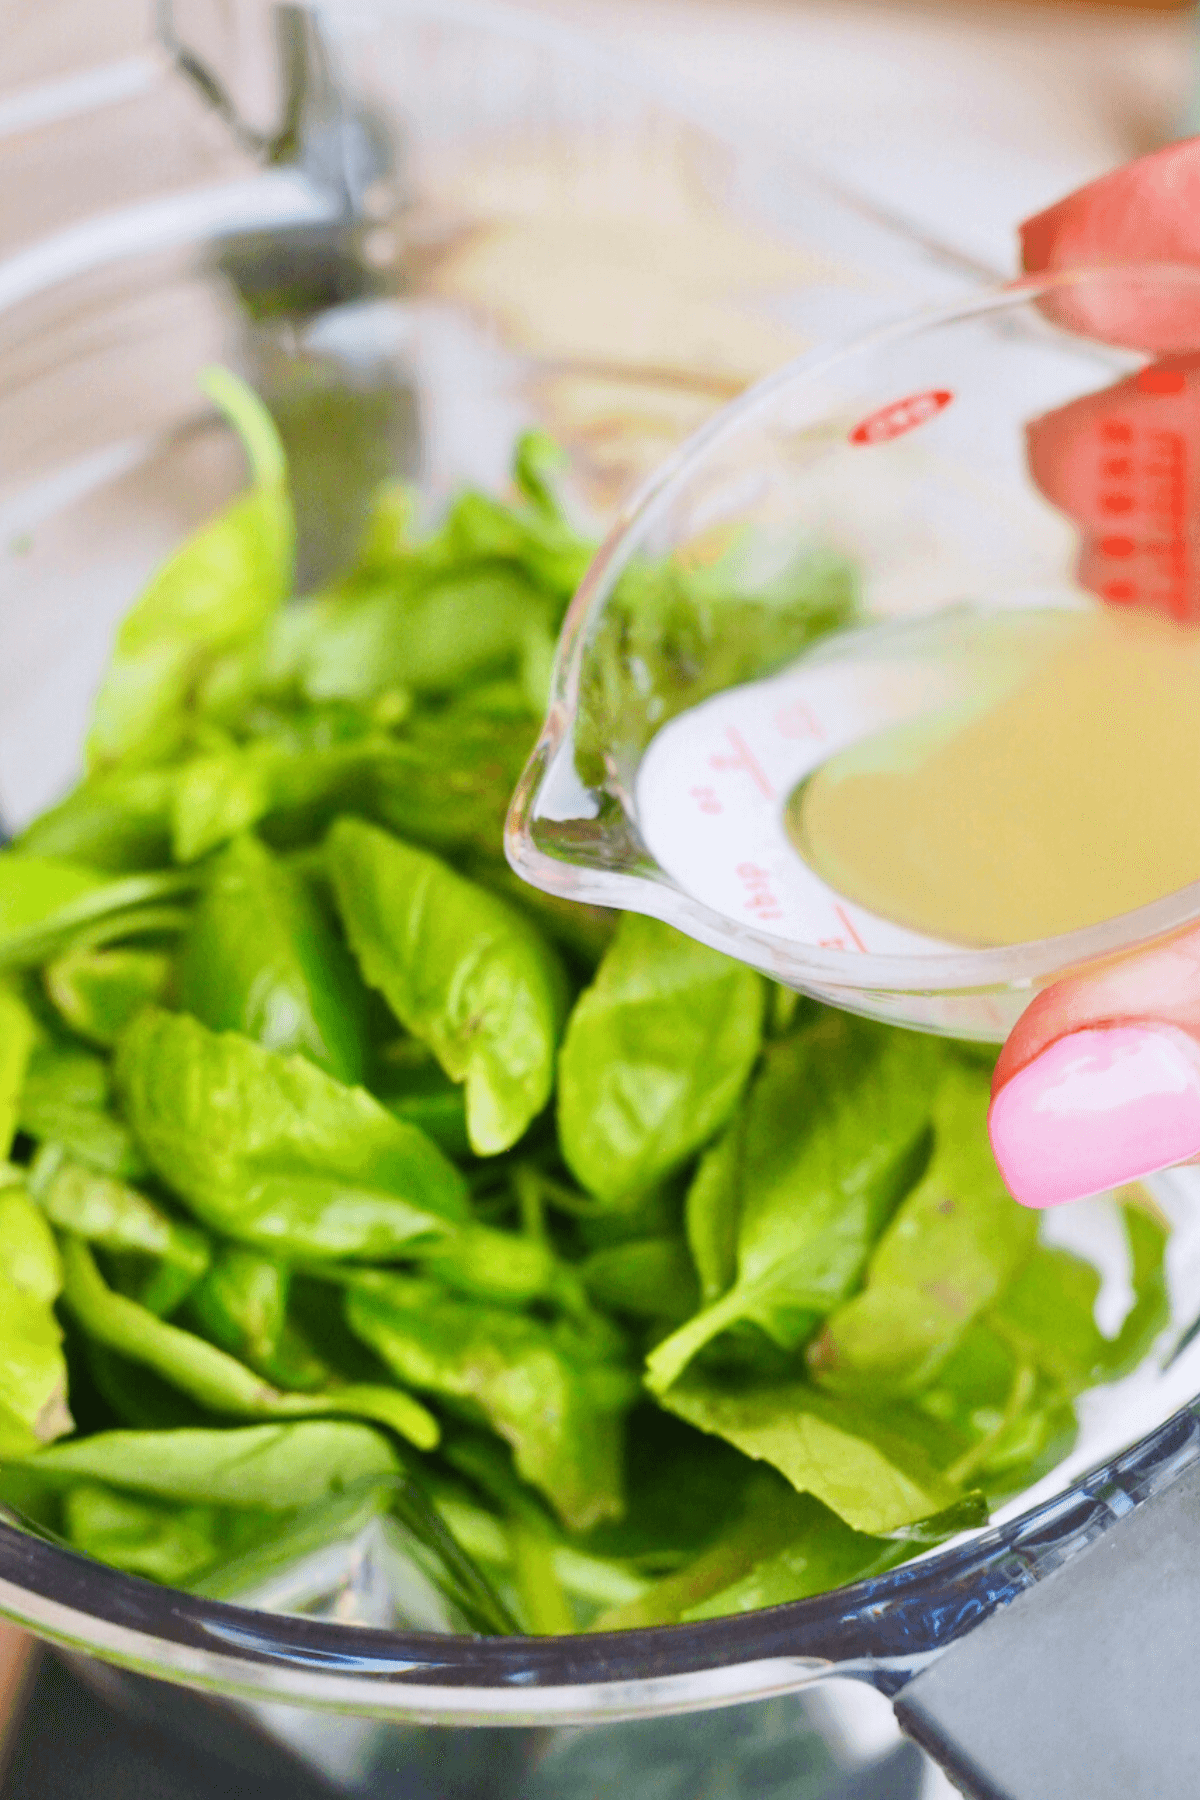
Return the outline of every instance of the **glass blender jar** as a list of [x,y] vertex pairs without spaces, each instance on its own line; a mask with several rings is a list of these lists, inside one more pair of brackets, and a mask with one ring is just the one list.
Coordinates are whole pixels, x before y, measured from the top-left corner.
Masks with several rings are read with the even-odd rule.
[[[516,428],[543,422],[572,450],[580,508],[607,524],[619,497],[691,428],[839,316],[863,329],[924,299],[962,296],[968,276],[886,230],[807,177],[779,178],[604,69],[560,34],[483,8],[383,0],[316,19],[306,8],[279,9],[277,51],[250,31],[244,61],[181,10],[165,9],[161,36],[173,62],[116,105],[161,107],[160,127],[186,124],[195,152],[172,165],[172,190],[159,193],[136,155],[101,205],[62,208],[59,231],[15,237],[0,271],[0,496],[5,554],[0,618],[0,815],[15,828],[61,791],[75,771],[86,710],[114,623],[155,562],[237,487],[238,461],[228,434],[196,401],[195,372],[217,359],[250,373],[277,412],[297,473],[302,565],[310,582],[338,561],[372,485],[386,469],[416,478],[434,502],[458,481],[499,482]],[[777,1699],[839,1674],[891,1695],[986,1616],[1070,1562],[1200,1459],[1194,1357],[1158,1358],[1092,1410],[1073,1459],[986,1530],[871,1582],[770,1611],[686,1626],[546,1640],[449,1636],[402,1592],[387,1539],[353,1534],[259,1590],[221,1601],[151,1586],[0,1521],[0,1610],[40,1635],[120,1668],[250,1703],[275,1726],[296,1707],[316,1720],[308,1741],[377,1720],[446,1727],[590,1725]],[[590,316],[537,278],[563,267],[568,246],[583,288],[594,271],[619,266],[625,295]],[[1172,1247],[1173,1347],[1200,1306],[1200,1263],[1184,1228]],[[648,243],[672,246],[645,286],[628,291],[628,270]],[[333,406],[339,421],[334,469],[310,421]],[[1160,1204],[1187,1220],[1187,1177],[1162,1183]],[[714,271],[698,299],[692,286],[698,238]]]

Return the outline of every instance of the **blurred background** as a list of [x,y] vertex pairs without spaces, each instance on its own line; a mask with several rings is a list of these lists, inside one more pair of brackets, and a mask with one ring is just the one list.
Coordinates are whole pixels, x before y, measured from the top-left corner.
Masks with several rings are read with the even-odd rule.
[[[1195,111],[1200,63],[1194,6],[1174,0],[1109,5],[1085,0],[524,0],[522,11],[584,32],[712,120],[820,163],[882,208],[1001,268],[1010,264],[1013,222],[1080,182],[1185,131]],[[200,177],[219,168],[229,148],[197,99],[153,95],[152,0],[109,0],[100,8],[73,0],[7,0],[0,74],[0,138],[10,171],[0,223],[5,246],[30,240],[53,218],[85,217],[103,199],[133,198],[175,175]],[[78,120],[75,131],[52,130],[70,116]]]
[[[1166,0],[1119,6],[1064,0],[519,0],[531,27],[581,32],[677,111],[739,146],[757,169],[770,210],[800,218],[805,245],[785,251],[696,213],[689,232],[648,230],[654,255],[631,257],[619,346],[603,303],[589,316],[580,242],[564,226],[523,244],[524,277],[537,273],[540,313],[527,296],[508,295],[508,327],[574,372],[556,391],[552,418],[585,466],[598,507],[609,509],[682,433],[772,364],[873,317],[904,311],[962,284],[1013,272],[1016,222],[1111,167],[1200,128],[1200,13]],[[659,1721],[605,1737],[600,1763],[578,1733],[557,1733],[505,1788],[503,1734],[482,1733],[468,1750],[434,1734],[397,1733],[369,1751],[335,1722],[309,1730],[197,1708],[185,1733],[157,1714],[151,1690],[114,1685],[97,1669],[32,1656],[20,1635],[0,1626],[0,1796],[12,1800],[68,1791],[78,1800],[192,1800],[192,1796],[363,1794],[434,1800],[499,1793],[591,1796],[614,1786],[661,1800],[753,1794],[760,1800],[931,1800],[950,1791],[938,1773],[898,1737],[886,1701],[844,1682],[816,1698],[764,1703],[700,1721]],[[156,34],[152,0],[3,0],[0,45],[0,297],[30,280],[44,239],[85,248],[87,231],[123,208],[238,181],[254,163],[254,146],[174,67]],[[638,427],[613,447],[611,388],[600,405],[584,376],[611,369],[616,352],[639,370]],[[711,263],[755,267],[762,284],[795,288],[795,304],[735,320],[729,285],[711,281]],[[225,41],[234,11],[254,13],[253,0],[186,0],[174,9],[175,25],[201,43]],[[459,295],[505,296],[512,261],[481,242],[452,269]],[[385,268],[392,254],[386,203],[365,260]],[[252,56],[243,64],[245,120],[264,103]],[[529,178],[520,161],[492,173],[498,192]],[[444,451],[445,480],[463,473],[463,452]]]

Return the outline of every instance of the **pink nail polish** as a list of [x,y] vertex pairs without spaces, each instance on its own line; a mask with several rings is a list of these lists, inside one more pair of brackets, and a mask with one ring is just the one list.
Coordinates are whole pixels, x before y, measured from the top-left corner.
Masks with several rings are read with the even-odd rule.
[[994,1098],[988,1116],[993,1152],[1008,1189],[1020,1203],[1038,1210],[1097,1193],[1200,1155],[1200,1048],[1184,1033],[1171,1027],[1124,1026],[1081,1030],[1058,1040],[1014,1076]]

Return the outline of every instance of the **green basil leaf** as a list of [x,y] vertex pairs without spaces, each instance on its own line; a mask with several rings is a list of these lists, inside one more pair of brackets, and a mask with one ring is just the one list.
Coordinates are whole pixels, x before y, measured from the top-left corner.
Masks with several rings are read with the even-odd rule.
[[174,765],[149,769],[117,769],[90,776],[78,784],[64,799],[30,823],[15,841],[21,856],[65,860],[111,874],[159,870],[170,862],[170,808],[178,772]]
[[578,772],[589,785],[601,786],[610,765],[635,767],[649,741],[668,720],[712,695],[784,667],[821,636],[851,624],[857,611],[857,580],[853,568],[839,556],[815,551],[786,556],[767,582],[764,569],[780,557],[751,543],[736,546],[708,571],[685,570],[670,562],[630,564],[606,607],[583,661],[575,738]]
[[441,852],[471,850],[494,859],[502,858],[504,825],[509,799],[519,780],[536,734],[526,707],[516,716],[481,713],[461,703],[412,717],[385,756],[378,757],[365,796],[344,808],[368,816],[409,840]]
[[30,1011],[11,988],[0,983],[0,1159],[7,1158],[19,1123],[21,1097],[38,1028]]
[[1130,1249],[1133,1304],[1116,1337],[1106,1338],[1095,1324],[1095,1306],[1101,1279],[1091,1264],[1058,1247],[1039,1245],[1029,1262],[1000,1298],[988,1318],[992,1327],[1021,1358],[1032,1364],[1067,1395],[1077,1394],[1090,1386],[1118,1379],[1139,1365],[1170,1318],[1163,1261],[1167,1233],[1158,1221],[1136,1202],[1121,1207],[1122,1219]]
[[23,1187],[13,1185],[0,1190],[0,1257],[5,1275],[16,1288],[48,1306],[57,1298],[62,1288],[62,1263],[54,1236],[43,1213]]
[[406,1030],[430,1045],[448,1076],[466,1086],[468,1136],[477,1155],[495,1154],[512,1146],[547,1103],[553,1084],[555,1051],[565,1009],[565,978],[556,956],[528,922],[495,897],[464,880],[436,858],[359,821],[343,818],[334,827],[327,844],[328,866],[347,935],[367,982],[380,989]]
[[57,1145],[90,1168],[106,1174],[134,1179],[145,1173],[145,1163],[127,1128],[110,1112],[111,1093],[110,1067],[102,1057],[82,1048],[42,1041],[32,1051],[20,1102],[19,1119],[21,1129],[44,1144]]
[[163,951],[132,948],[102,949],[74,949],[46,965],[43,977],[46,993],[67,1025],[79,1036],[102,1047],[111,1047],[135,1013],[144,1005],[164,1001],[173,975],[173,959]]
[[699,1282],[702,1301],[707,1306],[716,1301],[733,1285],[737,1275],[738,1234],[740,1226],[740,1180],[744,1146],[745,1109],[741,1109],[715,1143],[703,1154],[687,1192],[685,1207],[685,1226],[687,1241]]
[[603,1203],[615,1204],[676,1168],[727,1122],[760,1048],[765,1005],[765,985],[755,972],[651,918],[624,914],[592,986],[579,998],[570,1018],[559,1061],[558,1126],[564,1157],[580,1183]]
[[209,1412],[252,1417],[328,1413],[366,1417],[384,1425],[426,1450],[435,1446],[439,1434],[436,1422],[422,1406],[396,1389],[355,1383],[316,1394],[280,1392],[228,1354],[196,1335],[165,1322],[145,1308],[108,1288],[82,1240],[67,1238],[64,1245],[64,1302],[87,1334],[101,1344],[146,1367],[180,1389]]
[[773,1465],[799,1492],[812,1494],[857,1531],[878,1536],[945,1510],[960,1496],[937,1465],[934,1452],[944,1449],[938,1431],[920,1416],[893,1401],[885,1412],[825,1395],[802,1382],[726,1386],[689,1377],[670,1388],[661,1403],[695,1427],[723,1438],[746,1455]]
[[135,1252],[165,1263],[178,1272],[181,1279],[173,1288],[177,1301],[203,1276],[211,1261],[208,1240],[192,1226],[177,1221],[139,1191],[125,1183],[55,1156],[53,1164],[40,1158],[34,1172],[38,1200],[47,1218],[60,1230],[114,1252]]
[[139,912],[162,900],[185,894],[195,886],[195,877],[184,870],[112,878],[101,871],[4,850],[0,855],[0,970],[31,967],[49,960],[79,941],[90,940],[98,924],[108,925],[111,932],[136,930]]
[[1130,1275],[1135,1300],[1115,1339],[1107,1341],[1100,1360],[1103,1379],[1112,1382],[1138,1367],[1170,1320],[1171,1308],[1165,1265],[1165,1253],[1169,1231],[1161,1217],[1141,1203],[1136,1193],[1121,1209],[1131,1257]]
[[987,1134],[989,1084],[986,1072],[950,1065],[944,1075],[933,1108],[935,1138],[931,1162],[924,1177],[903,1202],[870,1255],[864,1289],[832,1314],[808,1352],[809,1365],[817,1379],[834,1391],[914,1392],[927,1384],[976,1316],[987,1310],[1035,1253],[1038,1226],[1036,1214],[1013,1204],[995,1166]]
[[549,1499],[565,1524],[579,1531],[621,1512],[621,1422],[637,1388],[629,1371],[617,1363],[598,1359],[594,1345],[562,1321],[552,1326],[513,1312],[447,1296],[430,1283],[405,1277],[380,1277],[370,1290],[356,1284],[347,1295],[347,1320],[408,1386],[444,1397],[482,1416],[512,1446],[519,1474]]
[[231,1245],[222,1245],[190,1298],[190,1311],[207,1337],[278,1387],[308,1391],[328,1387],[331,1374],[289,1322],[288,1305],[291,1277],[289,1268],[260,1254]]
[[874,1243],[916,1174],[942,1058],[930,1040],[829,1014],[816,1025],[767,1049],[762,1070],[747,1096],[739,1182],[723,1181],[722,1194],[737,1197],[737,1277],[732,1287],[654,1349],[646,1365],[651,1390],[662,1395],[698,1351],[731,1326],[750,1320],[784,1350],[797,1347],[858,1282]]
[[187,704],[213,661],[253,640],[286,597],[291,587],[294,532],[283,449],[269,414],[251,390],[225,370],[208,370],[200,384],[239,432],[253,471],[253,487],[183,545],[160,569],[122,623],[104,683],[97,698],[86,746],[89,767],[97,768],[132,756],[145,764],[174,751],[185,733]]
[[425,1066],[395,1075],[389,1070],[374,1083],[374,1090],[381,1102],[394,1116],[419,1128],[452,1158],[461,1159],[470,1155],[465,1096],[462,1087],[447,1076],[430,1052]]
[[58,1252],[37,1209],[20,1187],[8,1187],[0,1192],[0,1456],[18,1457],[74,1428],[67,1406],[67,1371],[62,1349],[62,1335],[51,1305],[62,1282]]
[[499,856],[501,839],[497,837],[494,857],[478,851],[461,859],[461,871],[478,884],[495,892],[532,918],[542,931],[572,959],[592,974],[612,942],[620,917],[616,911],[544,892],[523,881]]
[[697,1285],[686,1247],[677,1237],[658,1237],[635,1240],[593,1251],[578,1271],[588,1295],[596,1304],[612,1312],[655,1321],[678,1323],[696,1310],[698,1299]]
[[180,953],[180,996],[182,1005],[213,1030],[236,1030],[275,1051],[300,1053],[347,1085],[361,1081],[364,1065],[367,997],[352,960],[301,879],[251,836],[237,839],[211,864]]
[[[419,591],[388,596],[372,596],[364,603],[372,609],[370,633],[359,622],[362,666],[376,671],[376,690],[400,683],[418,693],[447,693],[518,666],[529,636],[546,629],[550,616],[549,600],[518,570],[500,563],[447,570]],[[315,684],[311,661],[306,681],[311,691],[329,691],[328,674]]]
[[316,1502],[364,1480],[398,1475],[400,1466],[395,1453],[380,1432],[362,1424],[331,1421],[306,1421],[236,1428],[103,1432],[40,1452],[30,1465],[43,1479],[67,1483],[88,1479],[165,1499],[279,1513]]
[[569,1311],[580,1311],[584,1295],[575,1272],[558,1258],[548,1244],[532,1237],[473,1223],[442,1239],[413,1247],[412,1256],[422,1269],[449,1290],[472,1298],[519,1306],[534,1301],[558,1302]]
[[[513,461],[513,478],[515,486],[537,514],[550,521],[565,523],[565,515],[556,490],[556,478],[565,473],[569,460],[565,451],[550,435],[536,428],[522,432],[516,444]],[[574,592],[575,582],[569,591]]]
[[[261,1536],[254,1513],[240,1515],[250,1528],[248,1544],[239,1542],[228,1526],[237,1522],[239,1515],[227,1509],[221,1513],[222,1539],[218,1561],[196,1573],[187,1584],[192,1592],[245,1605],[261,1583],[333,1544],[352,1543],[372,1520],[386,1518],[395,1487],[394,1478],[354,1482],[346,1491],[297,1509],[292,1516],[269,1515],[270,1537]],[[454,1622],[446,1621],[444,1628],[455,1629]]]
[[288,741],[286,736],[274,733],[193,759],[180,770],[174,793],[171,816],[172,853],[178,862],[191,863],[257,825],[315,816],[319,825],[339,810],[370,806],[381,761],[385,767],[395,754],[392,743],[366,734],[322,745]]
[[[911,1556],[915,1545],[906,1535],[888,1539],[857,1533],[814,1499],[797,1496],[806,1513],[800,1528],[785,1547],[757,1562],[745,1575],[682,1612],[682,1621],[689,1622],[789,1603],[881,1574]],[[977,1495],[924,1522],[921,1544],[935,1544],[963,1530],[986,1524],[986,1509]]]
[[119,1044],[114,1072],[126,1117],[152,1168],[204,1223],[237,1240],[284,1256],[394,1258],[420,1237],[438,1235],[467,1217],[466,1188],[460,1174],[418,1130],[394,1118],[362,1089],[346,1087],[301,1057],[282,1057],[235,1033],[213,1034],[191,1017],[147,1010],[135,1020]]
[[557,600],[559,615],[578,587],[597,549],[567,525],[548,478],[560,461],[548,449],[549,441],[531,436],[523,442],[529,445],[528,454],[519,444],[514,461],[514,483],[532,505],[512,506],[479,491],[464,492],[455,500],[441,531],[446,564],[488,558],[512,562]]
[[95,1482],[81,1482],[63,1497],[63,1527],[65,1536],[76,1549],[106,1564],[170,1586],[187,1587],[203,1572],[231,1554],[246,1554],[255,1543],[272,1539],[280,1530],[277,1513],[232,1512],[208,1506],[181,1506],[139,1498]]

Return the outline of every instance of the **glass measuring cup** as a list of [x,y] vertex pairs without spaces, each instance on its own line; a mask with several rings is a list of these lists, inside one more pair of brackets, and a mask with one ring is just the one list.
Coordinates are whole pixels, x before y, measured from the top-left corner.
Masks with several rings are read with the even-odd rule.
[[877,730],[970,695],[987,674],[989,634],[1021,613],[1146,608],[1179,620],[1200,616],[1191,544],[1188,456],[1200,335],[1200,271],[1133,266],[1026,279],[786,367],[715,418],[640,491],[598,554],[566,620],[549,718],[508,815],[508,858],[527,881],[575,899],[649,913],[791,985],[848,1010],[961,1037],[1001,1042],[1038,985],[1173,930],[1200,915],[1200,882],[1083,929],[997,948],[967,949],[882,919],[824,884],[791,847],[784,818],[789,795],[833,753]]

